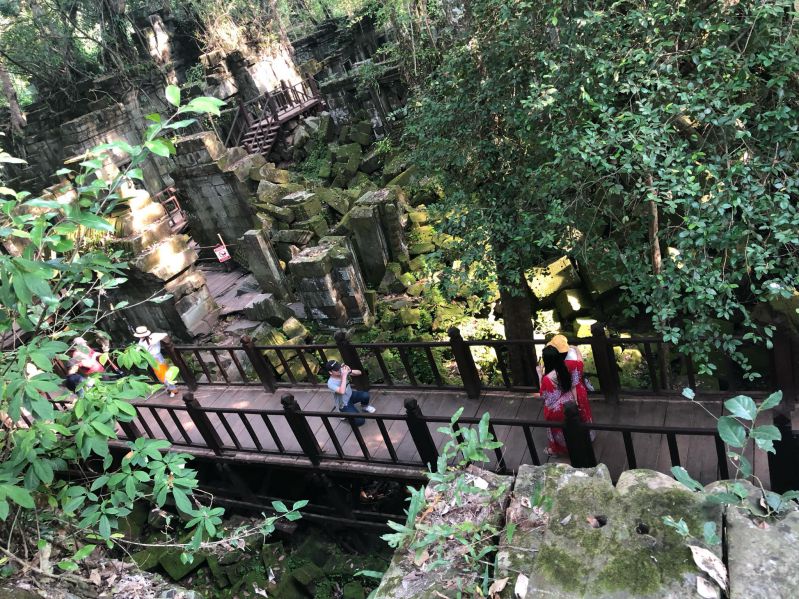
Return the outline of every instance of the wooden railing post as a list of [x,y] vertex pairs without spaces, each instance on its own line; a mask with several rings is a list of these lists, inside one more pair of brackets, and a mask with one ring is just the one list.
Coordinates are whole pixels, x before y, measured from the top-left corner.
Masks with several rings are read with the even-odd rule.
[[404,403],[406,411],[406,420],[409,432],[421,459],[430,469],[435,469],[438,459],[439,454],[431,433],[427,422],[423,419],[423,415],[416,399],[411,398],[407,398]]
[[790,490],[799,490],[799,453],[796,441],[793,436],[791,419],[783,413],[776,413],[773,418],[773,423],[779,430],[782,436],[780,440],[774,442],[775,453],[768,453],[768,460],[771,490],[778,493],[783,493]]
[[139,428],[135,425],[133,421],[126,422],[118,421],[120,427],[128,440],[133,441],[138,438],[142,436]]
[[598,322],[591,325],[591,332],[592,334],[590,343],[596,366],[601,390],[607,401],[615,403],[619,401],[619,391],[615,360],[605,332],[604,324]]
[[465,342],[461,335],[460,330],[456,327],[452,327],[447,331],[450,338],[450,346],[452,351],[468,398],[473,399],[478,399],[480,395],[482,385],[479,374],[469,347]]
[[575,403],[571,402],[564,407],[564,424],[563,431],[567,448],[569,453],[570,461],[572,466],[581,468],[590,467],[595,467],[597,463],[590,436],[590,432],[584,425],[580,418],[578,406]]
[[251,363],[265,391],[269,393],[274,393],[277,388],[276,379],[272,367],[260,351],[255,346],[253,341],[250,337],[245,335],[241,339],[242,346],[244,351]]
[[776,329],[773,336],[773,345],[771,355],[773,373],[775,377],[776,389],[783,391],[783,401],[777,409],[782,413],[789,414],[795,408],[797,388],[796,373],[796,367],[794,363],[794,354],[790,335],[787,332],[787,324],[778,320]]
[[345,331],[339,330],[334,335],[334,339],[340,354],[343,362],[355,370],[360,370],[363,374],[358,377],[351,378],[351,385],[357,389],[367,391],[370,387],[370,383],[368,374],[361,360],[356,348],[350,342]]
[[175,347],[170,337],[165,337],[161,342],[162,348],[169,358],[178,369],[185,385],[193,392],[197,390],[198,386],[197,381],[195,376]]
[[223,444],[219,436],[211,422],[206,412],[202,411],[200,404],[191,392],[183,394],[184,402],[187,408],[187,412],[204,441],[207,447],[213,451],[215,455],[221,455]]
[[286,419],[302,450],[315,467],[320,464],[321,450],[310,426],[300,407],[292,394],[286,394],[281,399]]

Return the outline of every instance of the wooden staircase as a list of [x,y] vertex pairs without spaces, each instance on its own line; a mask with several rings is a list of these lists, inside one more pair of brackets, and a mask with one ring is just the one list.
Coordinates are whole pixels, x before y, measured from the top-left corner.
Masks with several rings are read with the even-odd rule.
[[226,147],[243,146],[250,155],[258,153],[267,158],[276,140],[283,124],[322,105],[322,100],[315,81],[312,76],[292,86],[283,86],[245,103],[240,103],[225,143]]

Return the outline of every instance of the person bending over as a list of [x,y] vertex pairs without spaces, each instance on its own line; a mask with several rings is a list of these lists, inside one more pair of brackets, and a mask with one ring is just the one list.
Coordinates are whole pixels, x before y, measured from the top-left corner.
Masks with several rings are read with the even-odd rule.
[[[333,393],[336,406],[340,412],[359,413],[356,404],[360,404],[365,412],[373,413],[376,409],[369,404],[370,396],[368,391],[352,390],[349,380],[351,376],[359,376],[363,373],[358,370],[353,370],[348,366],[335,360],[330,360],[323,365],[324,370],[328,372],[329,378],[327,383],[328,387]],[[354,418],[353,423],[357,426],[364,424],[365,418]]]

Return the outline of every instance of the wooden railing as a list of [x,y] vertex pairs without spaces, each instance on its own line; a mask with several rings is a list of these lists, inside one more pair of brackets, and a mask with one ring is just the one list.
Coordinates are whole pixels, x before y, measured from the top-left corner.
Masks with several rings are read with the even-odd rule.
[[[380,388],[442,390],[464,390],[469,398],[477,399],[483,390],[508,390],[529,392],[538,390],[538,381],[516,382],[510,370],[508,356],[514,347],[524,347],[533,360],[546,341],[464,340],[458,328],[449,329],[449,341],[366,343],[352,343],[343,332],[335,333],[335,344],[257,345],[246,336],[238,346],[195,346],[164,344],[165,351],[179,368],[182,380],[192,391],[201,385],[222,385],[261,386],[270,393],[281,387],[315,387],[325,383],[319,366],[332,357],[366,373],[352,380],[358,389]],[[617,401],[621,395],[674,395],[687,386],[706,396],[725,394],[741,388],[755,395],[782,388],[788,409],[793,409],[795,390],[793,369],[779,363],[790,358],[790,341],[777,331],[769,357],[773,372],[765,372],[757,388],[732,385],[724,391],[698,389],[698,380],[692,360],[653,337],[608,337],[602,324],[596,323],[590,337],[569,339],[572,344],[591,349],[593,364],[588,373],[599,394],[609,401]],[[640,373],[646,374],[646,387],[623,386],[614,348],[640,350]],[[664,386],[665,370],[672,364],[657,358],[665,355],[679,362],[684,373],[679,385]],[[474,354],[495,356],[496,373],[480,368]]]
[[173,232],[180,232],[185,226],[187,221],[185,212],[182,208],[179,201],[177,190],[173,187],[167,187],[154,195],[153,200],[161,204],[164,208],[167,214],[168,219]]
[[241,145],[242,140],[249,131],[253,130],[258,134],[266,133],[273,124],[280,123],[282,118],[294,109],[321,97],[316,82],[311,76],[291,86],[282,83],[280,87],[266,92],[262,95],[246,102],[240,102],[234,114],[231,126],[225,141],[225,146],[229,147]]
[[[302,410],[292,395],[286,393],[281,400],[283,410],[201,406],[191,393],[185,393],[183,405],[145,402],[135,404],[137,418],[123,427],[123,437],[132,440],[137,437],[168,440],[178,448],[206,450],[218,457],[247,460],[246,456],[271,455],[304,460],[308,467],[317,467],[347,462],[354,473],[357,464],[404,468],[419,474],[437,463],[439,452],[435,437],[440,426],[449,424],[449,417],[424,415],[415,399],[406,399],[404,414],[352,413]],[[523,439],[531,463],[540,466],[544,448],[536,443],[534,431],[555,426],[563,429],[571,463],[574,467],[592,467],[597,465],[590,434],[593,430],[622,436],[627,469],[656,465],[639,463],[635,440],[641,436],[666,435],[670,466],[682,466],[697,477],[695,461],[685,463],[677,439],[683,436],[712,438],[717,467],[716,478],[729,479],[730,469],[725,446],[715,429],[709,428],[589,423],[581,422],[575,405],[570,404],[563,422],[498,418],[491,419],[489,429],[496,439],[499,431],[507,438]],[[783,441],[775,442],[776,452],[768,456],[772,489],[780,491],[799,487],[799,456],[797,452],[796,433],[791,430],[790,422],[777,413],[773,420],[783,434]],[[504,451],[513,447],[495,449],[489,468],[501,473],[507,472]],[[453,425],[454,429],[477,426],[479,418],[462,417]],[[381,438],[368,444],[363,436],[365,430],[375,431],[370,422],[375,424]],[[335,425],[341,419],[348,419],[350,426],[338,429]],[[362,427],[356,425],[355,419],[365,419],[368,423]],[[351,433],[356,443],[345,443]],[[171,432],[169,422],[174,424],[177,434]],[[391,437],[401,439],[397,445]]]

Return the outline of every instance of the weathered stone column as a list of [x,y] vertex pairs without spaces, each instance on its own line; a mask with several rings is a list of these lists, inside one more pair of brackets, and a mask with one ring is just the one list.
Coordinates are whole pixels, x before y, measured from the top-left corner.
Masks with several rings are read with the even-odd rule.
[[294,257],[289,263],[288,268],[298,295],[311,317],[328,326],[341,327],[355,323],[370,322],[371,316],[365,297],[365,286],[357,263],[347,240],[341,237],[327,237],[322,239],[319,245],[307,248]]
[[262,231],[256,230],[248,230],[242,238],[249,268],[263,290],[282,300],[291,299],[291,293],[289,284],[281,267],[277,256],[271,242],[265,237]]
[[350,211],[349,216],[350,227],[353,231],[358,252],[366,281],[371,287],[376,288],[380,283],[385,273],[389,257],[387,245],[381,226],[378,206],[371,204],[358,205]]

